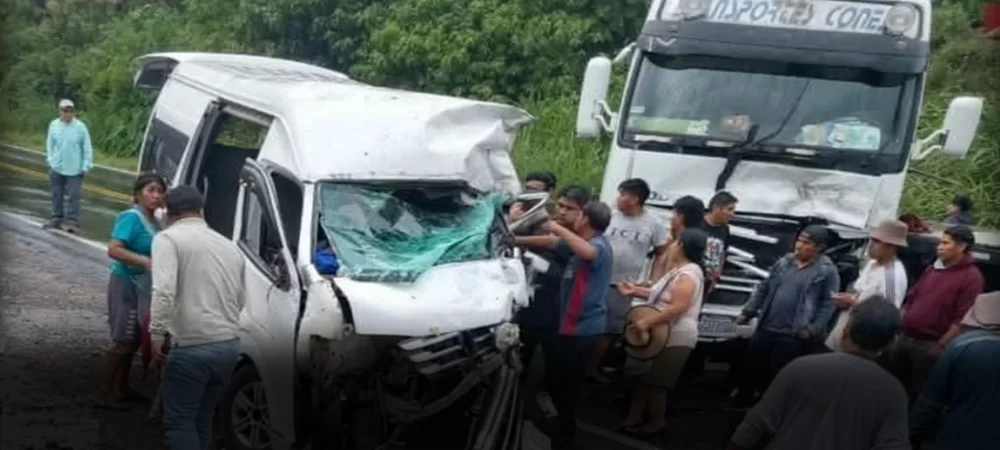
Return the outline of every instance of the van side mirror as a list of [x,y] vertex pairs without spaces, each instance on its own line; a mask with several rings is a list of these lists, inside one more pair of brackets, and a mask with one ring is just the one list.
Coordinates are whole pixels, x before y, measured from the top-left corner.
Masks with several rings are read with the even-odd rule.
[[595,138],[603,131],[610,131],[612,125],[605,119],[606,97],[610,82],[612,70],[612,62],[608,57],[600,56],[591,59],[587,65],[582,83],[576,123],[576,133],[578,138]]
[[956,158],[964,158],[970,149],[981,118],[984,101],[982,97],[957,97],[951,101],[944,119],[943,127],[918,143],[912,156],[912,160],[921,160],[933,153],[940,150],[944,156]]

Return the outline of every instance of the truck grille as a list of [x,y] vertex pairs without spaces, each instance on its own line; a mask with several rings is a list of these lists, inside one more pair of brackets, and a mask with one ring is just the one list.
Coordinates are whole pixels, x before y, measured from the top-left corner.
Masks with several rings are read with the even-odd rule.
[[475,329],[429,337],[411,338],[403,341],[397,345],[414,365],[418,373],[430,377],[442,376],[469,364],[473,363],[499,351],[494,345],[494,334],[491,327],[484,327]]

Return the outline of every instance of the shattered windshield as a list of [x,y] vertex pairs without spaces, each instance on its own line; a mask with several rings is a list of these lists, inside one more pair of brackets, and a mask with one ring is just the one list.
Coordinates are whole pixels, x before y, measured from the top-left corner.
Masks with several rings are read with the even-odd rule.
[[876,72],[869,69],[821,66],[768,61],[756,61],[704,56],[670,56],[647,54],[642,61],[626,111],[624,134],[628,140],[642,140],[641,135],[682,135],[737,142],[744,140],[752,126],[758,125],[758,136],[775,135],[767,140],[769,144],[785,147],[833,148],[898,155],[906,152],[905,139],[914,116],[912,100],[917,78],[911,75]]
[[364,281],[410,282],[435,265],[490,258],[490,232],[504,198],[499,194],[477,195],[465,186],[395,186],[366,184],[324,183],[320,186],[320,223],[343,267],[340,275]]

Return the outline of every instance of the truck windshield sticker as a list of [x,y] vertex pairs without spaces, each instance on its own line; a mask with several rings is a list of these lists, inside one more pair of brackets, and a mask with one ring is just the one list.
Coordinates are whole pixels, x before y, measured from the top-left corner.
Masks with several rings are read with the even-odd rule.
[[881,132],[879,128],[854,120],[843,122],[829,122],[817,125],[809,125],[802,127],[797,143],[806,145],[819,146],[825,146],[833,148],[846,148],[875,151],[879,150],[881,139]]
[[[799,28],[826,31],[878,34],[882,33],[885,17],[892,4],[884,4],[822,0],[799,2],[776,0],[713,0],[704,21],[780,28]],[[674,16],[677,11],[669,11],[665,8],[666,15]]]

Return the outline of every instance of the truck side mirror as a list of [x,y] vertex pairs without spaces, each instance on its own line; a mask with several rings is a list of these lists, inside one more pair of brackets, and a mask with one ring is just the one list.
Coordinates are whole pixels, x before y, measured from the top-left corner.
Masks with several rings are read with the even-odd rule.
[[922,160],[939,149],[945,156],[957,158],[964,158],[969,151],[980,121],[984,102],[983,97],[958,97],[952,100],[946,113],[942,128],[936,131],[926,138],[918,142],[912,155],[912,160]]
[[578,138],[594,138],[609,127],[604,119],[604,105],[609,87],[612,69],[612,62],[608,57],[600,56],[591,59],[587,65],[582,84],[576,124],[576,133]]
[[957,97],[951,101],[944,120],[943,130],[947,133],[941,150],[946,157],[964,158],[969,151],[980,121],[983,108],[983,97]]

